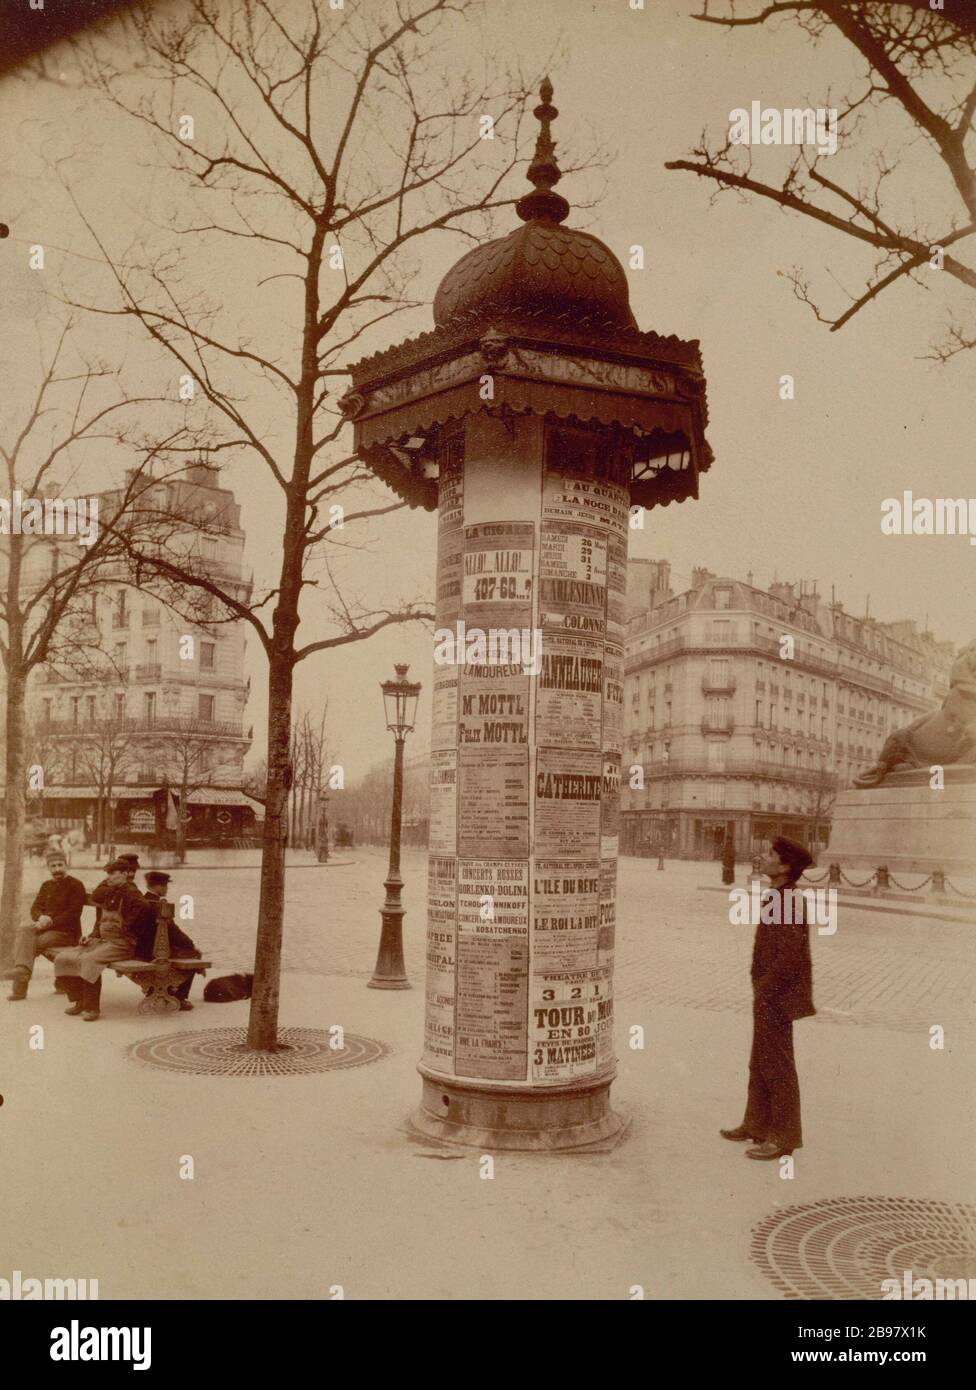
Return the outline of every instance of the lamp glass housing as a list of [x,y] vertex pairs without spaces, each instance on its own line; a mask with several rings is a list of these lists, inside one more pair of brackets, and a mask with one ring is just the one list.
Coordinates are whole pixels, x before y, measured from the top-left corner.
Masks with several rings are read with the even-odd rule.
[[387,727],[399,740],[415,728],[416,714],[421,688],[420,683],[411,682],[406,679],[408,665],[396,665],[397,679],[385,681],[381,683],[385,709]]

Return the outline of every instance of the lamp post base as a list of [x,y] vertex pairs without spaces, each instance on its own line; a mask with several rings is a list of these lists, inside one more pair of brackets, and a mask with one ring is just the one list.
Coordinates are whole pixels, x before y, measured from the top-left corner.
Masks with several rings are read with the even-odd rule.
[[419,1109],[412,1115],[410,1125],[413,1132],[445,1143],[491,1151],[577,1152],[606,1151],[614,1147],[626,1128],[626,1121],[610,1109],[611,1075],[591,1085],[582,1085],[565,1091],[531,1092],[525,1090],[476,1088],[428,1073],[421,1067],[423,1091]]
[[[397,904],[381,908],[382,929],[376,964],[373,975],[367,986],[374,989],[403,990],[412,988],[405,974],[402,938],[402,921],[404,914],[403,907]],[[396,892],[398,897],[400,885],[396,883]],[[390,880],[386,885],[390,893]]]

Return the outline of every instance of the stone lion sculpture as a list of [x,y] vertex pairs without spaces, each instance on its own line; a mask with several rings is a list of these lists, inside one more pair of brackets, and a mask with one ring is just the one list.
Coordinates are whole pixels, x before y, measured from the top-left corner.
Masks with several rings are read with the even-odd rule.
[[920,717],[888,737],[875,764],[853,782],[857,788],[880,786],[890,773],[899,770],[926,768],[936,765],[976,764],[976,640],[959,653],[950,670],[950,689],[940,709]]

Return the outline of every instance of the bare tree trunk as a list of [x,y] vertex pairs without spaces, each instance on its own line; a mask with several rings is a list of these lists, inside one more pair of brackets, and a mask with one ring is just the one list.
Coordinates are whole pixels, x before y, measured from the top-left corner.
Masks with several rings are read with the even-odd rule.
[[299,802],[299,841],[303,849],[308,848],[308,833],[306,809],[306,782],[304,772],[300,789]]
[[276,1050],[285,881],[285,842],[288,824],[288,802],[292,776],[291,759],[291,717],[293,670],[290,653],[274,650],[269,671],[269,697],[267,779],[258,925],[254,964],[254,976],[247,1042],[250,1049],[269,1051]]
[[0,895],[0,964],[5,970],[11,966],[14,938],[19,922],[22,868],[25,849],[26,759],[25,678],[11,661],[11,671],[8,675],[6,698],[6,825],[2,891]]

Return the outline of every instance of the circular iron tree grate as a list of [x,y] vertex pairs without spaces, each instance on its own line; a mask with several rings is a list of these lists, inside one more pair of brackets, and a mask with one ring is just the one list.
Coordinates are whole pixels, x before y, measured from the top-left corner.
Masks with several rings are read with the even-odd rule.
[[297,1027],[279,1029],[279,1049],[272,1053],[254,1052],[246,1047],[247,1030],[241,1026],[179,1032],[142,1040],[129,1046],[128,1055],[155,1068],[201,1075],[258,1076],[306,1074],[362,1066],[390,1055],[391,1049],[383,1042],[345,1032],[341,1050],[330,1047],[331,1037],[326,1030]]
[[764,1219],[753,1229],[751,1257],[769,1279],[788,1299],[881,1300],[883,1279],[896,1278],[902,1288],[906,1270],[913,1279],[976,1279],[976,1209],[970,1205],[920,1199],[865,1196],[831,1199],[785,1208]]

